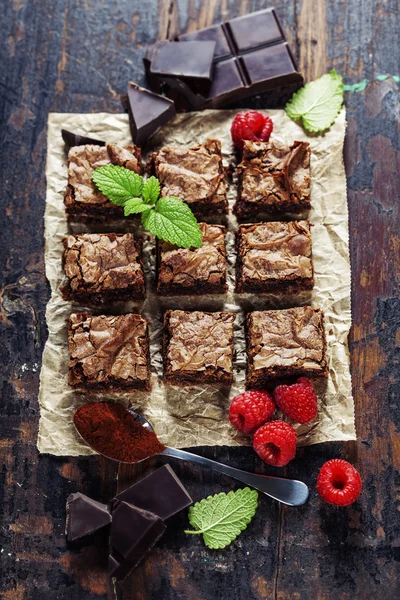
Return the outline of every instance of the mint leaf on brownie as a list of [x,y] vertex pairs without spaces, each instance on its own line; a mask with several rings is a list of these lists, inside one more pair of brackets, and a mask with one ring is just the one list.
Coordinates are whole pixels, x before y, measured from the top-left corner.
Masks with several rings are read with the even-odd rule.
[[142,194],[143,200],[147,203],[154,204],[158,199],[160,195],[160,184],[159,180],[155,177],[151,175],[146,181],[143,187]]
[[191,247],[200,247],[202,244],[202,234],[198,223],[189,206],[176,197],[163,197],[158,200],[154,210],[148,211],[142,214],[142,222],[145,228],[155,236],[180,247],[188,248]]
[[124,216],[129,216],[130,214],[134,214],[143,213],[144,211],[151,210],[151,206],[148,204],[143,202],[142,198],[132,198],[124,202],[123,208],[124,206]]
[[114,204],[122,207],[126,201],[134,197],[138,197],[142,194],[143,186],[143,178],[139,175],[123,167],[115,165],[105,165],[94,170],[92,178],[99,190]]

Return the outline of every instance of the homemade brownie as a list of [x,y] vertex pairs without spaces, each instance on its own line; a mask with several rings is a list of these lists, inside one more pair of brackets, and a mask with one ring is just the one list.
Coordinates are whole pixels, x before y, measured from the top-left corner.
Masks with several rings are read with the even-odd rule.
[[145,286],[141,253],[141,245],[134,237],[133,233],[119,234],[112,233],[106,234],[86,234],[70,235],[63,239],[64,248],[63,261],[64,270],[68,281],[61,289],[64,299],[84,303],[96,304],[113,301],[133,299],[139,300],[145,297]]
[[261,214],[276,216],[290,213],[299,214],[307,212],[310,208],[310,158],[311,152],[309,143],[296,141],[290,146],[274,142],[265,143],[247,141],[244,145],[242,161],[238,167],[239,184],[238,197],[234,210],[239,218],[256,218]]
[[161,181],[161,196],[175,196],[186,202],[197,216],[213,216],[227,213],[228,205],[226,194],[225,169],[222,163],[221,144],[218,140],[208,139],[203,144],[190,148],[164,148],[152,154],[149,166],[152,173]]
[[260,293],[269,292],[296,293],[314,287],[310,223],[306,220],[289,222],[272,222],[239,226],[236,239],[237,245],[236,286],[236,292]]
[[200,223],[203,239],[202,247],[189,249],[179,248],[163,241],[157,240],[157,293],[161,295],[216,294],[225,294],[227,289],[226,280],[226,264],[225,227],[217,225],[211,225]]
[[247,388],[262,388],[275,379],[281,379],[304,376],[309,377],[326,377],[328,373],[326,357],[326,343],[323,312],[319,309],[313,309],[310,305],[283,310],[257,311],[249,313],[246,318],[247,364],[247,375],[246,382]]
[[116,316],[95,316],[86,312],[72,314],[69,319],[68,326],[68,340],[70,355],[68,382],[70,386],[84,392],[112,392],[138,390],[150,390],[150,364],[148,326],[146,321],[138,314],[131,314]]
[[69,219],[76,221],[95,221],[104,222],[108,219],[116,219],[123,218],[124,214],[123,208],[111,203],[97,188],[92,180],[93,170],[99,167],[111,164],[122,166],[137,173],[141,173],[141,151],[137,146],[131,145],[123,148],[114,144],[108,144],[107,146],[87,145],[72,147],[68,154],[68,183],[64,199],[65,208]]
[[164,316],[164,340],[163,347],[164,381],[171,384],[182,385],[206,384],[231,385],[233,378],[233,335],[235,314],[224,312],[202,312],[198,311],[188,312],[177,310],[167,310]]

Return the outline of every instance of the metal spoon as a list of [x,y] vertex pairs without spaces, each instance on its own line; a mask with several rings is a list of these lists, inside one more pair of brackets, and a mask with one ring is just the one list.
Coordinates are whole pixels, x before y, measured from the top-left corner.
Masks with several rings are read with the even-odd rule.
[[[237,469],[198,455],[182,450],[168,447],[159,455],[167,456],[196,463],[229,476],[262,492],[273,499],[289,506],[299,506],[305,503],[309,495],[309,491],[307,485],[301,481],[256,474]],[[141,425],[153,431],[152,425],[141,415],[132,410],[127,409]],[[79,436],[98,453],[98,450],[89,444],[82,436],[77,428],[75,428]],[[115,458],[102,454],[112,460],[116,460]]]

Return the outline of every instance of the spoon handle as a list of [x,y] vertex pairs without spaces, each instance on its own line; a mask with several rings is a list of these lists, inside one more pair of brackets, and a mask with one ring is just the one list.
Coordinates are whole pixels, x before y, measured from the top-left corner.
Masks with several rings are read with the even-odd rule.
[[256,474],[240,470],[194,454],[183,450],[171,448],[168,448],[161,454],[183,460],[187,460],[222,473],[250,486],[264,493],[275,500],[290,506],[299,506],[305,503],[308,497],[309,491],[307,485],[301,481]]

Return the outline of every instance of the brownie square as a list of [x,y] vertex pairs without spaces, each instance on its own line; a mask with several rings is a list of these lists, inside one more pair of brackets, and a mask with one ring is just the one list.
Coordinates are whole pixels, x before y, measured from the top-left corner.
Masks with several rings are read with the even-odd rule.
[[283,310],[257,311],[249,313],[246,318],[247,364],[247,373],[246,384],[248,389],[262,388],[275,379],[283,379],[302,376],[311,377],[326,377],[328,373],[326,357],[326,343],[323,312],[319,309],[313,309],[310,305]]
[[228,206],[226,192],[225,169],[222,164],[221,143],[217,140],[208,139],[203,144],[190,148],[165,148],[153,153],[149,165],[150,169],[161,182],[161,196],[175,196],[186,202],[197,217],[227,214]]
[[295,293],[313,288],[313,269],[310,224],[306,219],[302,221],[282,222],[272,222],[240,226],[237,235],[236,291],[240,293]]
[[225,294],[227,289],[226,280],[226,262],[225,227],[217,225],[211,225],[200,223],[203,239],[202,247],[189,249],[180,248],[163,241],[157,240],[157,293],[161,295],[218,294]]
[[69,385],[75,389],[85,392],[113,392],[139,390],[150,390],[150,364],[148,326],[146,321],[138,314],[131,314],[115,316],[95,316],[86,312],[72,314],[68,322],[68,341],[70,356],[68,379]]
[[309,143],[296,141],[290,146],[274,142],[265,143],[259,142],[245,142],[242,161],[238,167],[239,184],[238,197],[234,210],[239,219],[249,218],[254,219],[261,214],[276,216],[287,214],[301,214],[307,212],[310,208],[310,158],[311,152]]
[[199,311],[187,312],[179,310],[167,310],[164,316],[164,339],[163,346],[164,382],[177,385],[211,384],[224,385],[231,385],[233,378],[233,334],[235,317],[235,313],[219,312],[203,312]]
[[70,235],[63,239],[64,248],[63,261],[64,270],[68,281],[61,289],[64,299],[82,303],[97,304],[121,300],[142,300],[145,295],[145,287],[141,249],[141,245],[131,233],[121,234],[92,234],[87,233],[78,235]]
[[93,170],[99,167],[111,164],[122,166],[137,173],[141,173],[141,151],[137,146],[131,145],[123,148],[114,144],[110,144],[106,146],[88,145],[72,147],[68,154],[68,183],[64,199],[65,208],[69,219],[78,222],[94,221],[105,222],[109,219],[119,219],[124,217],[123,208],[115,205],[106,198],[97,188],[92,180]]

